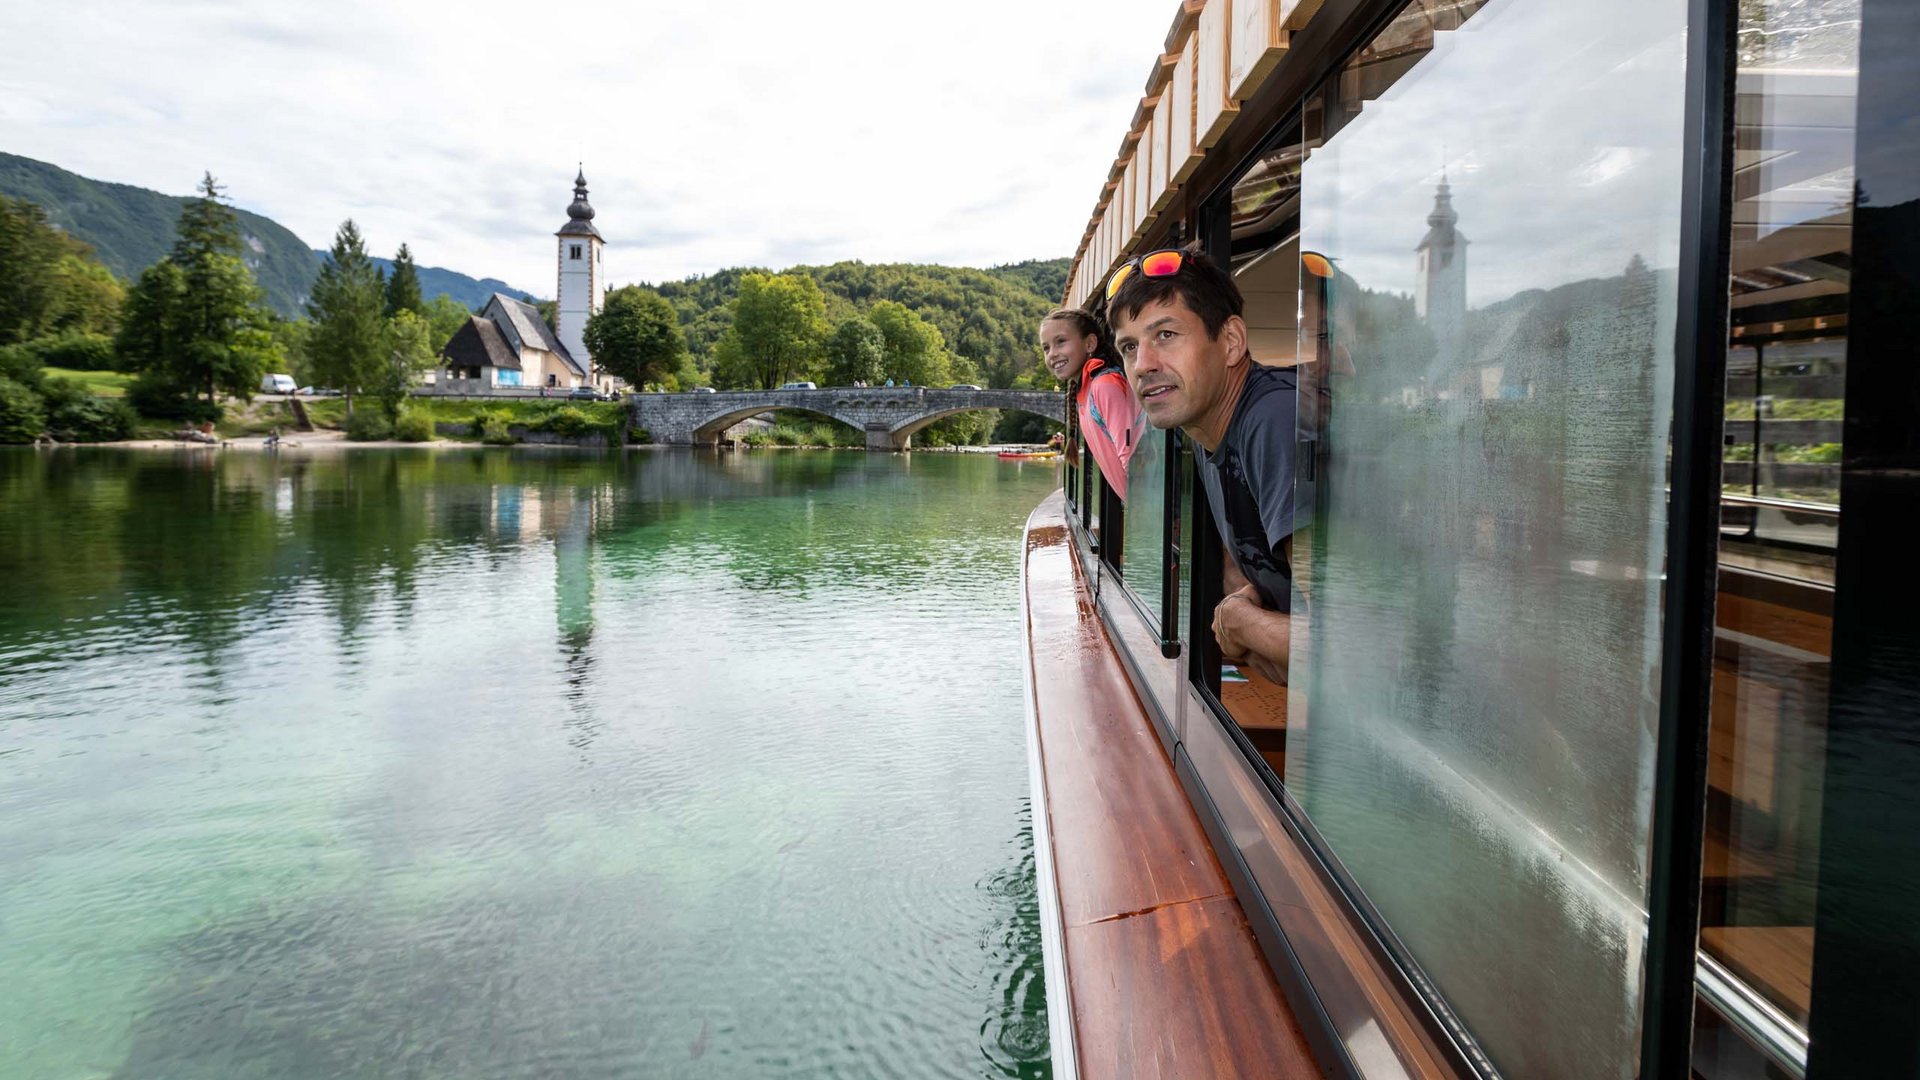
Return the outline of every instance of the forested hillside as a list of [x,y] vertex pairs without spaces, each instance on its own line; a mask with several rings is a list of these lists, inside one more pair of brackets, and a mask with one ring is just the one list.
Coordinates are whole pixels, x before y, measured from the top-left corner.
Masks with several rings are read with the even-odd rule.
[[[50,222],[91,247],[97,260],[122,279],[131,280],[166,254],[174,242],[176,223],[188,199],[133,186],[89,179],[51,164],[0,152],[0,194],[41,206]],[[299,316],[325,255],[276,222],[257,214],[235,209],[241,231],[242,257],[271,308],[286,318]],[[476,307],[495,291],[527,295],[494,278],[478,279],[442,268],[424,267],[417,269],[424,298],[447,295],[469,308]],[[390,260],[374,258],[383,273],[391,269]]]
[[[970,361],[988,386],[1008,386],[1042,372],[1035,343],[1039,320],[1059,303],[1069,259],[1031,261],[988,269],[909,264],[871,264],[855,261],[792,268],[782,272],[813,277],[826,297],[828,322],[835,323],[885,300],[902,304],[938,329],[948,350]],[[695,367],[704,374],[713,370],[713,348],[729,326],[729,308],[744,274],[767,271],[750,268],[730,268],[713,274],[652,286],[672,303],[683,324]]]

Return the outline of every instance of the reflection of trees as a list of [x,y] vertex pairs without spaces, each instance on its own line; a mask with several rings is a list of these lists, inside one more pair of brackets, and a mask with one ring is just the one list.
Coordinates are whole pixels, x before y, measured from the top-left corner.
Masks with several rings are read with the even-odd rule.
[[1859,0],[1739,0],[1738,62],[1743,66],[1789,64],[1847,69],[1856,63],[1861,5]]
[[[1052,470],[1027,469],[1011,481],[1006,468],[965,454],[928,454],[900,457],[862,452],[772,452],[741,454],[658,454],[629,476],[626,496],[619,505],[622,521],[612,526],[624,542],[602,548],[603,572],[616,575],[652,574],[669,562],[676,571],[721,570],[749,589],[800,593],[857,582],[908,581],[939,574],[967,572],[955,559],[974,557],[972,552],[955,553],[956,538],[976,536],[981,514],[1003,513],[1016,522],[1054,481]],[[996,549],[981,556],[997,558],[1005,553]]]
[[1532,807],[1543,821],[1577,821],[1590,838],[1579,849],[1605,866],[1635,866],[1636,827],[1610,809],[1636,788],[1637,758],[1619,745],[1616,732],[1652,693],[1661,469],[1666,420],[1657,407],[1663,376],[1655,343],[1671,331],[1671,313],[1660,310],[1658,279],[1637,257],[1620,276],[1522,293],[1470,312],[1457,359],[1441,357],[1406,296],[1370,292],[1343,276],[1332,300],[1333,340],[1353,353],[1354,375],[1334,378],[1329,494],[1338,511],[1316,541],[1317,611],[1390,622],[1346,631],[1370,642],[1365,670],[1398,672],[1373,709],[1496,775],[1561,776],[1554,806]]
[[0,455],[0,570],[11,583],[2,613],[9,628],[48,631],[108,614],[136,620],[139,633],[181,634],[212,657],[298,591],[313,590],[322,598],[348,648],[358,638],[357,629],[386,597],[403,619],[410,609],[424,561],[456,550],[482,565],[504,557],[540,533],[506,535],[488,513],[499,492],[529,486],[564,500],[576,499],[581,483],[609,484],[621,459],[605,458],[591,466],[542,458],[461,452],[349,453],[310,456],[195,453],[191,458],[103,451]]
[[[112,451],[0,453],[0,571],[10,583],[0,601],[0,623],[9,634],[72,645],[75,632],[111,625],[116,647],[130,635],[182,635],[211,663],[244,635],[272,619],[276,605],[317,600],[336,626],[339,648],[353,653],[370,618],[409,619],[424,578],[462,568],[479,575],[552,545],[557,633],[585,678],[590,667],[596,573],[627,573],[661,558],[724,571],[750,588],[801,590],[860,577],[899,578],[956,571],[952,538],[977,534],[977,513],[994,508],[1017,520],[1050,482],[1051,471],[1030,468],[1009,484],[1006,470],[948,454],[913,458],[850,453],[568,455],[437,450],[264,455],[198,452],[186,457]],[[941,477],[932,490],[915,478]]]
[[[1331,346],[1351,354],[1352,375],[1329,364],[1332,397],[1304,582],[1311,600],[1311,649],[1301,681],[1313,707],[1298,750],[1288,752],[1288,784],[1343,861],[1453,1001],[1473,1007],[1476,1030],[1513,1075],[1563,1074],[1568,1034],[1590,1041],[1595,1060],[1614,1060],[1631,1039],[1630,1017],[1604,996],[1631,969],[1635,914],[1610,898],[1644,894],[1645,789],[1657,692],[1662,479],[1668,421],[1662,344],[1672,338],[1671,282],[1635,260],[1618,276],[1523,292],[1467,313],[1459,348],[1441,357],[1404,296],[1370,292],[1343,276],[1330,297]],[[1492,933],[1531,947],[1494,956],[1474,946]],[[1522,1023],[1498,1006],[1519,992],[1532,1003]]]

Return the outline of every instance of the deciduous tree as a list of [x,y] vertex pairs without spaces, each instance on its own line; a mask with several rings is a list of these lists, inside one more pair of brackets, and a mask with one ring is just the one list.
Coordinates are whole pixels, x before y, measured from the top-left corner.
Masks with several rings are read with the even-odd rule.
[[465,305],[445,294],[440,294],[425,302],[424,313],[432,328],[432,338],[436,349],[444,347],[456,332],[465,325],[473,314]]
[[716,345],[716,376],[727,385],[771,389],[810,371],[818,362],[826,330],[824,297],[812,278],[797,274],[777,275],[749,273],[740,278],[739,291],[732,303],[732,323]]
[[826,344],[827,377],[830,384],[844,386],[860,381],[876,385],[886,378],[886,341],[880,330],[868,319],[857,315],[841,320]]
[[951,380],[951,362],[940,330],[903,305],[892,301],[882,301],[873,306],[868,317],[884,338],[886,375],[897,382],[925,386],[947,385]]
[[675,308],[655,291],[638,286],[626,286],[608,293],[603,310],[590,317],[582,336],[595,364],[638,389],[676,379],[686,365],[686,344]]
[[39,205],[0,197],[0,346],[27,340],[40,334],[56,296],[55,270],[65,252],[61,235],[48,224],[45,213]]
[[[50,332],[110,335],[116,331],[127,293],[126,287],[111,271],[94,259],[89,251],[71,251],[61,257],[54,269],[55,298],[47,320],[47,328]],[[70,241],[74,246],[85,248],[76,241]]]
[[25,341],[48,334],[73,333],[111,335],[116,331],[126,286],[95,258],[91,247],[54,227],[37,204],[0,197],[0,344]]
[[435,366],[436,348],[431,340],[432,327],[425,318],[411,311],[403,309],[384,321],[381,333],[380,360],[367,374],[363,388],[378,401],[389,424],[398,422],[406,398],[423,373]]

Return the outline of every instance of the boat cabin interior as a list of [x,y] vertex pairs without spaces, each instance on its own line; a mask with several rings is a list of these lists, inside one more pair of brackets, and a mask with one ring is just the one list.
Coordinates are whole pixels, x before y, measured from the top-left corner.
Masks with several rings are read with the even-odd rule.
[[1920,375],[1905,328],[1920,298],[1920,58],[1920,8],[1894,0],[1188,0],[1180,6],[1072,264],[1065,302],[1100,313],[1109,275],[1137,254],[1187,246],[1229,268],[1243,299],[1250,361],[1295,372],[1290,636],[1284,681],[1223,660],[1211,623],[1236,574],[1199,475],[1206,455],[1183,431],[1141,428],[1121,496],[1070,437],[1060,493],[1033,513],[1025,550],[1036,822],[1057,1075],[1777,1079],[1913,1076],[1920,1067],[1920,944],[1912,917],[1920,866],[1920,633],[1907,522],[1920,499]]

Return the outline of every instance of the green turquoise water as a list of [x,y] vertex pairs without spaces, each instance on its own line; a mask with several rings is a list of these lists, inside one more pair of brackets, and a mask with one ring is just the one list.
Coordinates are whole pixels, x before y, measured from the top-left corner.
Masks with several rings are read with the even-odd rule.
[[0,1078],[957,1077],[1046,1076],[1047,1047],[1024,761],[1016,555],[1021,521],[1056,481],[1051,468],[970,455],[794,452],[577,454],[516,451],[121,452],[0,450],[0,1010]]

